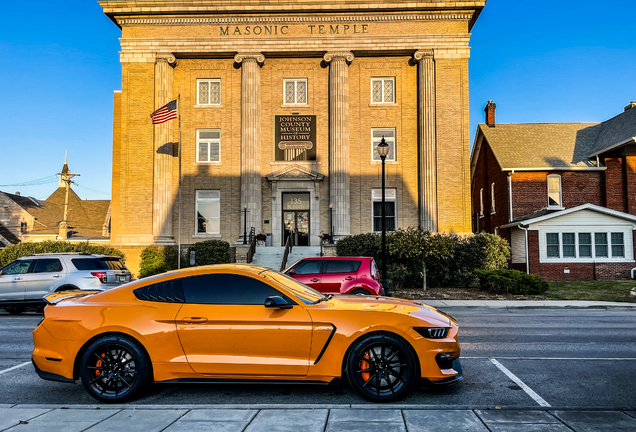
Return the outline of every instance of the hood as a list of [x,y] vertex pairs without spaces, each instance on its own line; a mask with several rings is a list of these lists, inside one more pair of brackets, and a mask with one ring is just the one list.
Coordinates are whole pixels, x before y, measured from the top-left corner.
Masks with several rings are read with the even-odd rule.
[[425,320],[434,325],[445,326],[451,325],[451,318],[444,313],[424,304],[409,300],[389,297],[354,295],[336,295],[329,301],[321,304],[327,305],[332,310],[351,311],[388,312],[411,316],[416,318]]

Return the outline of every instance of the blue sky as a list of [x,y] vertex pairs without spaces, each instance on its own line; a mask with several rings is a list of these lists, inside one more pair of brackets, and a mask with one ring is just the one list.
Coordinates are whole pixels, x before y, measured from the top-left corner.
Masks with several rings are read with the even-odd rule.
[[[45,198],[56,188],[56,182],[51,176],[59,172],[68,148],[70,169],[80,174],[75,189],[82,198],[108,199],[110,195],[112,152],[112,93],[121,88],[121,69],[118,56],[120,31],[103,13],[95,0],[67,0],[60,2],[35,0],[27,2],[4,2],[2,7],[5,20],[0,31],[0,75],[4,99],[0,107],[0,148],[2,156],[0,172],[0,190]],[[497,122],[600,122],[619,114],[628,102],[636,99],[636,38],[633,32],[633,20],[636,15],[636,3],[632,0],[611,0],[609,8],[597,0],[535,0],[531,2],[512,0],[490,0],[473,30],[470,76],[471,143],[477,124],[483,122],[483,109],[488,99],[497,102]],[[50,177],[53,182],[37,186],[6,186]]]

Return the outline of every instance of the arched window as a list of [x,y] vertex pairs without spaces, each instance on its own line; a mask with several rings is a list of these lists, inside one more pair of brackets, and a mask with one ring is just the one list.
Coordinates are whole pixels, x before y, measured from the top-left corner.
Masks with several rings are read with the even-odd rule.
[[495,194],[495,184],[494,181],[491,185],[491,214],[495,214],[496,213]]
[[552,174],[547,176],[548,194],[548,207],[562,207],[562,191],[561,176],[556,174]]

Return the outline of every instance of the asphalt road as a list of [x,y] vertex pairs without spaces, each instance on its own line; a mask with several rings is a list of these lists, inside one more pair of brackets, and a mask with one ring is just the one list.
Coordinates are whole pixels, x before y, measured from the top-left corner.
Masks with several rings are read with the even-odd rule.
[[[446,310],[459,320],[464,380],[453,387],[416,390],[399,405],[419,404],[443,407],[493,408],[498,407],[527,407],[632,409],[636,407],[636,311],[572,310],[456,310]],[[0,313],[0,404],[92,404],[96,403],[84,390],[82,386],[44,381],[37,376],[29,362],[32,345],[31,332],[41,318],[37,314],[12,316]],[[301,385],[187,385],[168,384],[154,386],[137,404],[365,404],[369,403],[347,386],[338,387]]]

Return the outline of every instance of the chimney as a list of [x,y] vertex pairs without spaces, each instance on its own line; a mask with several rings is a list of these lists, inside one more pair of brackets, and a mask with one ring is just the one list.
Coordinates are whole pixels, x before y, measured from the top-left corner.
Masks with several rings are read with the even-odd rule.
[[632,101],[623,109],[626,111],[632,108],[636,107],[636,101]]
[[495,115],[496,105],[491,99],[487,104],[484,111],[486,115],[485,120],[487,125],[491,127],[495,127]]
[[14,195],[18,196],[22,196],[21,195],[19,191],[16,191]]

